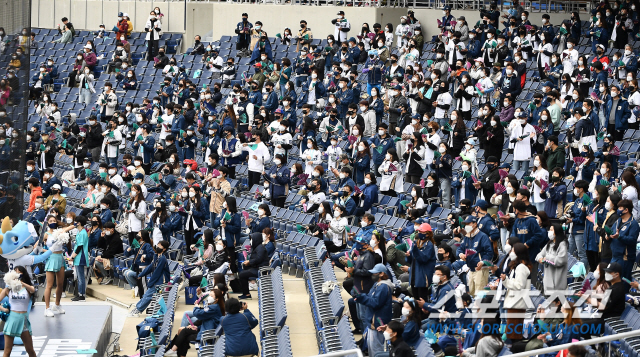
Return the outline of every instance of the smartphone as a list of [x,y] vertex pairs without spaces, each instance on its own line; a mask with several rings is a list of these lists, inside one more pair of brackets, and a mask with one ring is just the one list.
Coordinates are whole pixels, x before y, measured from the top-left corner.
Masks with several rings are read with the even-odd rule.
[[631,284],[631,281],[628,279],[623,277],[622,280],[627,283],[630,284]]

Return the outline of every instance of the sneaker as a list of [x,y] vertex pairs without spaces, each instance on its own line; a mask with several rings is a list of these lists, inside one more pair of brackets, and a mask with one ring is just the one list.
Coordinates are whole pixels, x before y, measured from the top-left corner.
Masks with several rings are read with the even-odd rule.
[[139,295],[139,290],[137,285],[134,289],[134,297],[138,297]]
[[128,317],[138,317],[140,314],[140,312],[135,308],[131,310],[127,316]]
[[165,357],[169,357],[178,356],[177,353],[177,351],[172,350],[168,350],[164,355]]
[[55,316],[51,308],[49,308],[45,310],[45,317],[53,317]]
[[249,286],[249,290],[252,291],[256,291],[258,290],[258,286],[256,282],[252,283],[250,281]]
[[59,305],[53,305],[50,309],[55,313],[61,314],[65,314],[65,310]]
[[[67,297],[66,292],[63,291],[61,295],[61,298],[65,298]],[[56,293],[53,293],[53,298],[56,298]]]
[[72,297],[71,301],[76,302],[85,302],[86,300],[85,296],[78,296],[73,298]]
[[245,294],[238,296],[238,299],[243,300],[250,300],[252,299],[251,295],[243,295]]
[[111,283],[112,281],[112,279],[110,278],[105,278],[104,280],[100,282],[100,285],[107,285]]

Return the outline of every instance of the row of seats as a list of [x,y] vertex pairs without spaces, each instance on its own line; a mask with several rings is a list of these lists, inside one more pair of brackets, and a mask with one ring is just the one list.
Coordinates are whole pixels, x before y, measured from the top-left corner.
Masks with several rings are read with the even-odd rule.
[[287,357],[292,357],[291,346],[289,339],[288,329],[285,325],[287,314],[287,310],[285,300],[285,294],[282,275],[282,271],[279,266],[274,269],[268,268],[262,268],[260,271],[260,276],[257,281],[258,287],[259,320],[260,332],[260,336],[262,348],[261,353],[262,357],[274,357],[278,356]]

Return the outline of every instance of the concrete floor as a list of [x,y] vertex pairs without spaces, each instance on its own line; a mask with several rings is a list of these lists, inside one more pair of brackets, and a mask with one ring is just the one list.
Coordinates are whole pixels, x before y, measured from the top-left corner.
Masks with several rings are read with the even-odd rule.
[[[286,323],[289,327],[293,355],[297,357],[318,355],[318,349],[308,296],[304,280],[285,275],[283,280],[288,317]],[[107,301],[114,306],[113,315],[113,331],[121,333],[120,340],[121,352],[118,354],[132,355],[136,353],[137,336],[135,332],[135,326],[143,320],[144,316],[133,318],[126,317],[128,311],[123,306],[137,303],[138,299],[133,297],[130,290],[126,290],[113,286],[95,285],[95,283],[87,287],[87,293],[90,297],[89,301]],[[173,334],[177,332],[182,316],[184,312],[193,310],[193,305],[185,305],[184,292],[182,292],[177,302]],[[258,309],[257,292],[252,292],[254,299],[247,301],[250,310],[257,318],[259,313]],[[342,271],[336,271],[339,282],[343,280],[345,275]],[[187,357],[193,357],[198,356],[195,349],[190,349]],[[259,341],[259,330],[257,326],[253,331]],[[349,295],[342,291],[343,298],[346,304]],[[62,305],[69,303],[71,299],[67,298],[62,300]],[[345,308],[345,315],[349,310]],[[236,294],[230,295],[237,298]]]

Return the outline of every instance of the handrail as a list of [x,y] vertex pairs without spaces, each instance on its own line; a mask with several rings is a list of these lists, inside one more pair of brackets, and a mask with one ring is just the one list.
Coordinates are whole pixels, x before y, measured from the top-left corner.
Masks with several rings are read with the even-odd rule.
[[584,346],[624,339],[629,337],[633,337],[640,336],[640,329],[632,331],[606,336],[585,340],[564,344],[556,346],[543,348],[519,353],[509,355],[508,357],[526,357],[539,355],[543,355],[548,353],[560,351],[568,348],[573,345],[577,345]]
[[350,355],[355,353],[358,357],[363,357],[363,355],[360,349],[353,349],[349,350],[343,351],[332,352],[325,354],[317,355],[311,357],[334,357],[345,356]]

